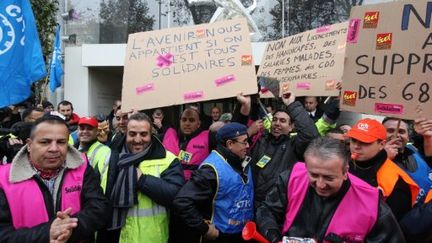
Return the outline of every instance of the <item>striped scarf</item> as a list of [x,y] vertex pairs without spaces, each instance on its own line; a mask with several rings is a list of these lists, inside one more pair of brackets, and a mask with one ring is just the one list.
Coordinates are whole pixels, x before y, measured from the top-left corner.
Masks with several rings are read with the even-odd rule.
[[118,165],[119,171],[118,176],[114,185],[113,190],[111,196],[111,200],[113,203],[113,216],[111,224],[108,228],[110,230],[118,229],[124,226],[126,219],[127,213],[129,209],[138,203],[137,194],[137,174],[136,169],[141,162],[145,160],[146,155],[147,155],[151,145],[143,151],[137,154],[133,154],[129,153],[126,146],[122,150],[119,156],[119,160]]

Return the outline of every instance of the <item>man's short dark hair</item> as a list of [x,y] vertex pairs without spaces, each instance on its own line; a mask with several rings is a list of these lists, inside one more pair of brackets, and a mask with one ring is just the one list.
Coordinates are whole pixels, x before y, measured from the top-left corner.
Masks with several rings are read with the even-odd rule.
[[290,125],[291,123],[292,125],[293,121],[290,115],[289,115],[287,110],[282,108],[280,108],[276,110],[273,114],[273,116],[277,113],[281,112],[287,114],[290,119],[289,122]]
[[72,103],[66,100],[64,100],[60,102],[57,107],[57,110],[59,110],[61,104],[63,106],[67,106],[70,105],[71,107],[72,112],[74,109]]
[[412,122],[408,120],[402,119],[391,117],[385,117],[382,122],[383,126],[387,121],[392,121],[390,120],[396,121],[401,120],[401,122],[405,123],[407,127],[408,136],[409,135],[413,134],[412,133],[412,128],[411,130]]
[[151,126],[152,122],[149,116],[144,113],[140,112],[139,112],[137,113],[136,113],[130,116],[128,120],[128,123],[133,120],[138,121],[147,121]]
[[385,117],[382,122],[382,124],[386,123],[388,121],[392,120],[396,121],[401,120],[401,122],[404,122],[408,127],[410,123],[410,121],[403,119],[396,118],[392,117]]
[[34,107],[30,107],[26,109],[25,109],[22,114],[22,118],[23,122],[33,111],[41,112],[44,112],[44,110],[40,108]]
[[56,124],[64,125],[67,129],[67,130],[69,134],[69,127],[65,120],[58,116],[47,114],[36,120],[31,129],[30,136],[30,138],[33,138],[34,134],[35,131],[38,125],[43,123]]

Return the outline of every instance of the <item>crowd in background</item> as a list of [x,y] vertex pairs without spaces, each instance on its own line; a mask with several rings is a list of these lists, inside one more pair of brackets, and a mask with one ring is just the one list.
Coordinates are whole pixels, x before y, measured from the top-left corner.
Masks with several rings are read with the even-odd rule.
[[[420,118],[412,122],[388,117],[381,122],[373,119],[362,119],[352,124],[339,123],[339,99],[334,97],[325,105],[316,97],[306,97],[300,101],[291,92],[267,106],[261,103],[259,97],[239,94],[234,110],[222,110],[220,106],[213,106],[209,114],[205,114],[198,104],[187,104],[181,107],[181,114],[174,124],[168,124],[163,107],[141,112],[122,109],[120,101],[115,101],[111,113],[82,117],[75,113],[72,103],[65,100],[55,106],[47,101],[37,104],[24,103],[1,109],[0,116],[0,202],[0,242],[75,242],[243,242],[242,231],[247,222],[255,220],[260,234],[270,242],[279,242],[283,236],[310,238],[320,242],[432,242],[432,166],[432,120]],[[35,200],[24,190],[36,192]]]

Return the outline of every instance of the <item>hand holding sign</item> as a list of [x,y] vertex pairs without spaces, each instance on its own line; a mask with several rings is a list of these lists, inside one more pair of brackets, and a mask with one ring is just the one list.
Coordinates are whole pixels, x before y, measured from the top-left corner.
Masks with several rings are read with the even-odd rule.
[[285,105],[288,106],[295,101],[295,95],[292,91],[288,91],[282,95],[282,100]]

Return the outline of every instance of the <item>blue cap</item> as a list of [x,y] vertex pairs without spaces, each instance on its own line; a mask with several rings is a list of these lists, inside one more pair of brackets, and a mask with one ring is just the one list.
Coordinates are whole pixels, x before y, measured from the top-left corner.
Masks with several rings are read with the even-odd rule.
[[233,123],[228,123],[223,126],[217,131],[216,138],[219,142],[234,138],[239,136],[247,134],[247,128],[245,125],[235,122],[231,122]]

